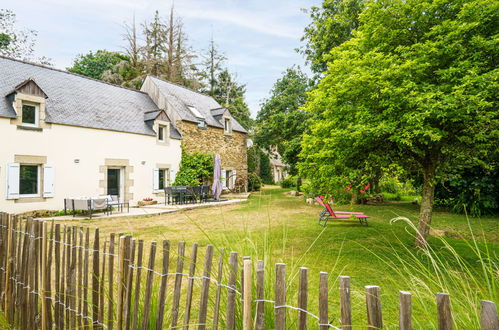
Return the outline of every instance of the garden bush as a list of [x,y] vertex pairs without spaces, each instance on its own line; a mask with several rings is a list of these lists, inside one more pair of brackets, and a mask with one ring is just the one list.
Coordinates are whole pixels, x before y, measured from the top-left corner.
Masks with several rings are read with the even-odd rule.
[[174,184],[176,186],[196,186],[208,182],[212,178],[213,172],[213,160],[212,155],[198,152],[189,153],[182,149],[182,159],[180,164],[180,168],[176,176]]
[[281,187],[284,188],[294,188],[297,186],[297,182],[298,178],[297,177],[292,175],[288,175],[285,179],[280,182]]

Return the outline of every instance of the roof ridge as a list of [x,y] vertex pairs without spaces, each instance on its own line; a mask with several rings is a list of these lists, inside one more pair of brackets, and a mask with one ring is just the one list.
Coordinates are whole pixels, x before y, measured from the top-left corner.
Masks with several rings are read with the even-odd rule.
[[189,91],[200,95],[206,97],[211,98],[217,102],[214,97],[194,90],[188,87],[163,79],[151,74],[148,74],[148,76],[152,77],[175,86],[185,89]]
[[93,78],[79,74],[68,71],[37,63],[29,61],[19,59],[5,56],[0,54],[0,58],[4,59],[18,62],[51,70],[76,76],[82,78],[105,84],[112,86],[117,87],[147,95],[147,93],[139,90],[114,84],[101,80]]

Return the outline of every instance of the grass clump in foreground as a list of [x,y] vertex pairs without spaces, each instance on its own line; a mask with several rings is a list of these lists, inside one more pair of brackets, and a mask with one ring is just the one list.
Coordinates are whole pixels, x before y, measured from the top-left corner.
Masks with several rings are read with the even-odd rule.
[[[362,227],[355,221],[330,222],[326,228],[317,225],[318,206],[307,206],[302,199],[284,195],[285,190],[272,187],[252,196],[247,203],[216,208],[193,210],[179,213],[133,219],[113,219],[82,221],[81,225],[100,228],[102,233],[125,231],[147,241],[169,239],[175,250],[177,241],[186,241],[188,245],[198,241],[200,245],[197,274],[202,275],[204,246],[212,243],[217,250],[224,249],[227,263],[229,251],[238,251],[240,256],[250,256],[256,265],[256,260],[265,260],[265,298],[273,300],[274,264],[278,262],[287,263],[287,274],[288,304],[296,307],[299,266],[309,267],[309,310],[318,316],[318,293],[319,271],[329,272],[329,307],[330,323],[339,326],[339,297],[337,276],[343,275],[351,276],[354,327],[366,326],[365,299],[364,285],[381,285],[384,326],[395,329],[398,325],[398,290],[410,291],[413,295],[415,327],[437,327],[435,293],[446,292],[450,294],[455,325],[459,328],[477,328],[479,323],[479,300],[486,299],[498,302],[497,289],[498,273],[497,263],[498,241],[497,218],[468,219],[464,216],[435,211],[432,227],[445,236],[431,238],[428,250],[413,248],[413,221],[389,222],[400,215],[415,221],[418,213],[417,206],[406,203],[388,203],[377,206],[360,205],[341,207],[342,210],[362,211],[371,216],[368,227]],[[272,305],[266,304],[266,326],[272,329],[274,309]],[[288,310],[288,323],[291,328],[296,321],[297,311]],[[223,291],[221,311],[225,311],[226,292]],[[315,319],[309,318],[309,325],[315,324]],[[196,309],[191,320],[197,320]],[[171,263],[176,259],[171,255]],[[212,277],[217,275],[213,270]]]

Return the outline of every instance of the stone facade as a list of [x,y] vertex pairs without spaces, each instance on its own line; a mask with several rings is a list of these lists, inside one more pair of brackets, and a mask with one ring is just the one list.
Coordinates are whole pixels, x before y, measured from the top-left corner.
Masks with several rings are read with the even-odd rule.
[[245,183],[248,174],[247,159],[247,135],[244,133],[233,131],[229,134],[225,134],[224,129],[209,126],[206,128],[199,128],[196,123],[185,121],[177,121],[176,126],[182,134],[182,146],[188,151],[194,152],[195,151],[212,154],[212,155],[219,154],[222,162],[222,169],[227,170],[236,170],[238,181],[243,178]]

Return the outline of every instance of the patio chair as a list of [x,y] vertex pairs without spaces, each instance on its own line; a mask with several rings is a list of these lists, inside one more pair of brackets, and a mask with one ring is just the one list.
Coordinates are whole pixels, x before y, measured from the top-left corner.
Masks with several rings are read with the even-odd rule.
[[201,188],[201,198],[202,202],[207,202],[209,198],[210,190],[210,186],[206,185],[203,185]]
[[321,197],[317,197],[313,198],[325,209],[320,213],[318,223],[324,227],[327,225],[327,221],[334,219],[350,219],[355,217],[359,220],[360,224],[364,226],[368,226],[368,221],[367,223],[368,216],[361,212],[334,212],[329,204],[330,203],[325,202]]

